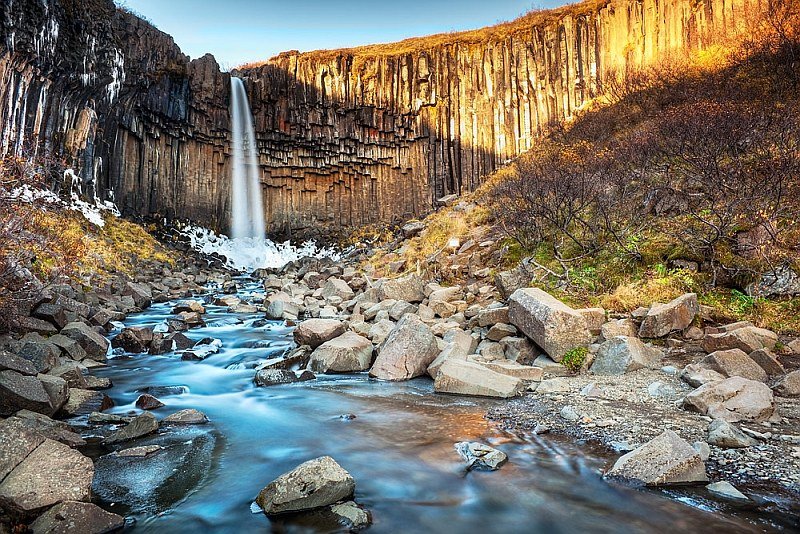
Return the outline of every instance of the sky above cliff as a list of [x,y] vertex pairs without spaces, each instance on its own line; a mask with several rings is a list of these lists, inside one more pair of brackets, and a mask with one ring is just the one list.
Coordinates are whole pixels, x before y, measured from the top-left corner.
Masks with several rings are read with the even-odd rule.
[[193,58],[212,52],[224,68],[232,68],[243,63],[267,59],[282,51],[328,49],[397,41],[410,37],[478,28],[513,19],[530,9],[556,7],[570,2],[563,0],[407,0],[397,1],[375,0],[227,0],[223,4],[216,0],[119,0],[121,4],[142,15],[163,31],[171,35],[184,52]]

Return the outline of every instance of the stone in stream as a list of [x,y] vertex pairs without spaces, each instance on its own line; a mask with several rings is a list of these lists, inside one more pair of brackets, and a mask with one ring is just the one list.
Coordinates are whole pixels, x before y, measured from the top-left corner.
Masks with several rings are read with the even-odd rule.
[[741,377],[762,382],[766,382],[768,378],[766,371],[752,359],[746,353],[739,349],[730,349],[717,351],[710,354],[700,361],[699,365],[716,371],[726,377],[740,376]]
[[432,330],[414,314],[407,314],[396,324],[380,349],[370,372],[370,376],[385,380],[397,381],[410,379],[425,374],[428,367],[439,353],[438,345]]
[[351,497],[355,489],[355,482],[351,475],[338,464],[334,459],[328,456],[324,456],[306,462],[279,477],[264,488],[256,498],[256,502],[266,515],[275,515],[314,509],[330,505]]
[[601,344],[590,369],[591,373],[599,375],[621,375],[628,372],[644,368],[656,369],[660,367],[660,362],[664,355],[661,350],[643,343],[640,339],[633,337],[616,336]]
[[585,319],[582,315],[554,297],[538,288],[528,288],[515,291],[509,299],[509,321],[539,346],[556,362],[560,362],[567,352],[577,347],[584,347],[589,344],[591,337]]
[[455,444],[455,448],[459,455],[468,463],[467,470],[477,469],[492,470],[497,470],[509,459],[505,453],[494,448],[479,442],[460,442]]
[[102,534],[120,530],[124,527],[126,521],[123,517],[106,511],[94,504],[81,502],[69,501],[55,506],[43,514],[30,525],[32,534],[59,534],[72,532],[83,534]]
[[86,353],[88,358],[99,361],[105,361],[109,346],[108,340],[97,332],[90,326],[82,322],[71,322],[62,330],[61,334],[78,342]]
[[121,348],[126,352],[136,354],[146,352],[149,350],[154,338],[153,330],[149,328],[131,327],[124,329],[110,341],[113,348]]
[[[205,307],[198,300],[185,300],[179,301],[173,308],[171,313],[176,314],[183,312],[193,312],[203,314],[206,312]],[[239,303],[229,304],[228,306],[232,306]]]
[[685,406],[706,415],[731,422],[735,422],[743,420],[761,422],[770,419],[775,412],[775,405],[772,392],[768,386],[763,383],[739,377],[732,377],[724,380],[707,383],[688,394],[684,399]]
[[639,336],[643,338],[657,338],[665,336],[671,332],[685,329],[689,326],[700,311],[697,295],[692,292],[681,296],[666,304],[655,303],[651,306],[643,320],[639,330]]
[[101,412],[114,406],[113,402],[109,396],[101,392],[76,388],[70,388],[68,400],[62,408],[61,411],[65,416],[69,417],[89,414],[93,412]]
[[0,371],[0,416],[9,416],[24,408],[39,413],[44,413],[49,415],[53,413],[53,409],[50,398],[41,381],[37,377],[23,375],[15,371]]
[[730,483],[726,481],[721,481],[707,485],[706,488],[711,493],[721,497],[739,501],[747,501],[750,499],[742,493]]
[[434,383],[435,392],[464,395],[506,398],[517,396],[525,389],[525,383],[518,378],[495,372],[488,369],[482,365],[473,362],[454,359],[448,359],[441,366]]
[[157,419],[153,414],[146,412],[136,417],[124,427],[114,432],[102,440],[103,445],[111,445],[143,437],[158,430],[159,425]]
[[340,321],[333,319],[309,319],[299,324],[293,333],[294,339],[298,346],[307,345],[315,349],[324,343],[341,335],[345,332],[345,325]]
[[666,486],[688,484],[707,481],[705,466],[697,451],[688,443],[671,430],[666,430],[660,435],[636,449],[620,457],[613,466],[605,475],[610,478],[619,479],[647,486]]
[[721,419],[714,419],[708,426],[707,443],[723,448],[745,448],[755,445],[756,441],[745,434],[731,423]]
[[372,362],[373,346],[369,340],[353,332],[346,332],[340,336],[324,343],[315,349],[310,358],[309,369],[317,373],[347,373],[367,370]]
[[162,424],[171,425],[194,425],[205,424],[209,422],[208,417],[203,413],[195,409],[184,409],[169,415],[162,420]]
[[152,395],[148,394],[141,394],[134,403],[136,407],[142,410],[151,410],[159,408],[166,405],[157,398]]
[[47,508],[64,501],[88,501],[91,494],[91,487],[94,471],[92,460],[63,444],[46,438],[6,476],[0,484],[0,504],[14,515],[25,517],[34,516]]
[[255,386],[263,387],[293,383],[305,381],[314,380],[315,376],[312,372],[305,370],[301,371],[299,375],[294,371],[283,369],[264,369],[257,372],[254,378]]

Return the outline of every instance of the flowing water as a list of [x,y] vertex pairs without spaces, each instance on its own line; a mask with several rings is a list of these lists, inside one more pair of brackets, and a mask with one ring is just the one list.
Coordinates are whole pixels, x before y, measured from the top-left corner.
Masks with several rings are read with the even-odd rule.
[[[431,380],[419,379],[403,383],[387,383],[369,379],[366,374],[317,377],[316,381],[263,388],[253,386],[254,366],[262,360],[279,355],[292,345],[290,328],[280,322],[265,322],[260,315],[234,315],[220,307],[208,306],[206,327],[186,332],[195,341],[209,336],[223,341],[222,350],[201,362],[181,361],[180,356],[118,355],[98,375],[110,377],[115,384],[109,393],[116,403],[113,413],[129,412],[142,387],[171,386],[154,392],[167,405],[153,412],[160,418],[180,409],[193,408],[206,412],[212,423],[162,434],[126,446],[157,442],[167,448],[149,460],[137,459],[100,472],[95,490],[108,508],[137,518],[137,532],[296,532],[331,530],[296,518],[271,523],[263,514],[251,512],[251,504],[258,492],[274,478],[306,460],[323,455],[333,456],[356,479],[356,500],[374,514],[373,532],[660,532],[666,530],[745,532],[769,531],[787,519],[714,500],[702,489],[665,492],[630,489],[605,483],[599,473],[610,461],[605,455],[563,440],[507,435],[482,417],[498,401],[433,394]],[[466,472],[452,445],[460,440],[479,440],[504,450],[511,460],[497,472]],[[171,304],[157,304],[145,312],[128,318],[126,325],[157,325],[170,315]],[[259,287],[250,283],[243,298],[259,297]],[[340,417],[352,413],[355,420]]]
[[231,114],[233,170],[232,183],[232,235],[233,239],[246,238],[262,239],[265,235],[265,227],[256,142],[252,116],[243,80],[231,76]]

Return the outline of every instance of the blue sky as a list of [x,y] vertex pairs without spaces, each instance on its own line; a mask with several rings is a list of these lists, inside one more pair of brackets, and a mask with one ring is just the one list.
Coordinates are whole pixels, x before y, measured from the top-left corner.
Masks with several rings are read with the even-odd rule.
[[512,19],[533,8],[548,8],[570,3],[566,0],[317,0],[121,0],[117,2],[143,15],[163,31],[173,36],[183,51],[193,58],[212,52],[223,67],[230,68],[246,62],[267,59],[282,51],[296,49],[302,51],[396,41],[409,37],[481,27]]

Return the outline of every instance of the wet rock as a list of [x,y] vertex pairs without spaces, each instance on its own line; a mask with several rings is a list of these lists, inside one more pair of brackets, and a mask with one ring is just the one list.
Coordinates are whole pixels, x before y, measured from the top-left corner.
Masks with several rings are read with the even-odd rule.
[[94,504],[81,502],[69,501],[55,506],[43,514],[30,525],[32,534],[59,534],[72,532],[83,534],[103,534],[123,529],[125,522],[123,517],[106,511]]
[[276,385],[287,384],[311,380],[315,379],[315,375],[309,371],[303,371],[299,374],[293,371],[284,369],[264,369],[257,372],[254,379],[255,384],[260,387],[266,387]]
[[61,334],[78,342],[87,354],[87,357],[97,361],[105,361],[108,350],[109,343],[106,339],[87,324],[80,322],[71,322],[62,330]]
[[434,383],[435,392],[464,395],[509,398],[519,395],[525,388],[525,383],[517,378],[492,371],[481,365],[473,362],[454,359],[448,359],[441,366]]
[[15,371],[7,370],[0,372],[0,416],[11,416],[19,410],[25,409],[40,413],[53,414],[53,409],[50,398],[40,380],[35,377],[23,375]]
[[22,375],[29,376],[34,376],[37,374],[37,370],[30,361],[26,360],[6,351],[0,351],[0,371],[14,371]]
[[293,336],[296,343],[300,346],[307,345],[315,349],[324,343],[341,335],[345,332],[345,325],[340,321],[333,319],[310,319],[300,323],[294,331]]
[[708,383],[724,380],[725,376],[715,370],[706,368],[696,364],[689,364],[681,371],[680,378],[691,386],[696,388]]
[[69,417],[89,414],[93,412],[101,412],[110,408],[115,404],[107,394],[101,392],[76,388],[70,388],[68,400],[62,408],[61,411],[65,416]]
[[34,516],[47,508],[64,501],[88,501],[90,497],[90,490],[94,472],[93,461],[62,443],[46,439],[12,470],[0,484],[0,504],[17,516],[26,517]]
[[748,354],[760,349],[764,349],[773,350],[778,340],[777,336],[774,332],[753,326],[746,326],[726,332],[723,332],[706,336],[702,343],[703,350],[710,353],[717,351],[721,351],[734,349],[738,349]]
[[113,348],[122,348],[125,352],[137,354],[148,351],[153,340],[154,336],[152,329],[148,328],[133,327],[124,329],[110,341]]
[[[203,314],[206,312],[205,308],[202,303],[196,300],[190,300],[184,300],[180,301],[173,307],[172,312],[174,314],[178,314],[184,312],[194,312],[199,314]],[[229,307],[238,304],[238,302],[232,304],[228,304]],[[237,301],[240,299],[236,299]]]
[[726,481],[721,481],[719,482],[713,483],[706,486],[706,489],[713,494],[729,499],[740,501],[747,501],[749,499],[731,484]]
[[[61,421],[54,420],[45,415],[25,410],[21,410],[5,421],[7,428],[14,428],[21,436],[25,431],[36,432],[47,438],[57,441],[74,448],[85,445],[86,441],[67,424]],[[0,471],[0,480],[4,474]]]
[[509,321],[546,352],[554,361],[559,362],[568,351],[580,346],[587,346],[590,341],[590,334],[587,328],[585,319],[582,315],[547,293],[537,288],[519,289],[509,298]]
[[135,403],[136,407],[142,410],[151,410],[159,408],[165,406],[165,404],[155,397],[149,394],[141,394],[137,399]]
[[358,531],[368,527],[371,523],[371,516],[368,512],[352,501],[335,504],[330,506],[330,511],[339,518],[339,525],[343,524],[351,531]]
[[381,283],[379,290],[383,299],[391,299],[409,302],[410,303],[419,303],[423,301],[425,297],[424,288],[424,283],[416,274],[411,274],[400,278],[385,280]]
[[672,431],[666,430],[660,435],[638,448],[622,456],[607,473],[607,477],[620,479],[648,486],[666,486],[688,484],[707,481],[705,466],[698,453],[694,448]]
[[324,456],[304,463],[292,470],[280,476],[261,491],[255,501],[266,515],[275,515],[318,508],[333,504],[352,496],[355,488],[355,482],[351,475],[330,457]]
[[176,320],[184,324],[189,328],[194,328],[204,326],[205,322],[200,314],[196,312],[181,312],[177,315]]
[[98,377],[91,375],[86,375],[85,378],[86,385],[86,389],[95,390],[103,390],[110,389],[113,385],[112,381],[108,378],[104,377]]
[[439,353],[438,345],[432,330],[415,315],[407,314],[395,326],[380,349],[377,357],[370,371],[370,376],[385,380],[405,380],[424,375],[428,367]]
[[730,349],[732,350],[719,351],[713,352],[700,361],[700,365],[718,372],[726,377],[730,377],[737,376],[766,383],[767,375],[763,368],[760,366],[743,351],[738,349]]
[[162,424],[169,425],[195,425],[208,423],[209,419],[204,413],[194,409],[184,409],[169,415],[162,420]]
[[715,418],[719,418],[731,422],[735,422],[744,420],[761,422],[770,418],[775,412],[775,406],[772,391],[764,383],[739,377],[732,377],[724,380],[707,383],[687,395],[684,399],[684,403],[687,407]]
[[661,360],[664,356],[661,350],[643,343],[639,338],[631,337],[617,336],[601,344],[590,369],[593,374],[602,375],[621,375],[628,372],[644,368],[658,369],[661,365]]
[[146,412],[134,418],[130,423],[103,439],[103,444],[107,445],[111,445],[140,438],[157,431],[159,426],[158,421],[153,414]]
[[498,470],[508,459],[507,455],[499,450],[479,442],[460,442],[455,444],[455,448],[458,453],[467,463],[467,470],[479,469],[484,470]]
[[89,414],[88,421],[91,424],[97,424],[101,425],[110,424],[129,424],[134,418],[117,414],[97,412],[93,412]]
[[651,306],[643,320],[639,330],[639,336],[643,338],[656,338],[665,336],[674,331],[682,331],[690,325],[700,310],[696,293],[687,293],[666,304],[655,303]]
[[731,423],[722,419],[715,419],[709,424],[707,441],[709,444],[724,448],[745,448],[756,444],[756,441],[745,434]]
[[312,351],[308,345],[298,347],[291,352],[288,356],[284,357],[274,358],[261,362],[256,368],[256,370],[269,369],[290,369],[303,368],[307,366],[310,359],[310,355]]
[[368,370],[372,361],[373,345],[368,339],[352,332],[346,332],[340,336],[324,343],[314,350],[310,357],[309,368],[313,371],[319,373],[346,373]]
[[783,397],[800,397],[800,370],[790,372],[778,382],[775,387],[777,394]]
[[749,354],[750,359],[760,366],[765,372],[769,378],[774,378],[782,375],[786,372],[784,368],[774,355],[767,349],[759,349]]

